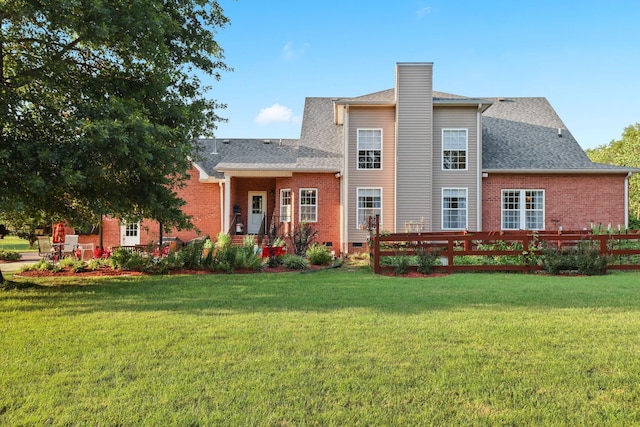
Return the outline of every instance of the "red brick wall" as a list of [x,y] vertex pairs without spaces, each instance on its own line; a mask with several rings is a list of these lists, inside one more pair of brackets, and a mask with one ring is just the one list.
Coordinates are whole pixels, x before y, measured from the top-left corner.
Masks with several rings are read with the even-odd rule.
[[282,178],[277,180],[276,191],[277,199],[276,208],[279,212],[279,199],[280,189],[291,188],[292,202],[293,226],[299,223],[299,190],[302,188],[313,188],[317,189],[318,216],[318,221],[310,224],[318,231],[316,242],[321,244],[331,242],[332,244],[330,250],[334,250],[337,256],[341,253],[340,242],[340,180],[335,177],[333,173],[298,173],[289,178]]
[[487,231],[501,230],[501,190],[506,189],[526,189],[545,190],[545,230],[557,230],[560,226],[565,230],[577,230],[590,227],[591,224],[599,224],[624,227],[625,213],[624,187],[626,175],[532,175],[489,174],[488,178],[483,178],[483,190],[482,211],[483,219],[482,230]]
[[[279,205],[280,189],[290,188],[292,193],[293,225],[298,224],[299,212],[299,189],[304,188],[318,188],[318,222],[312,224],[318,232],[317,243],[331,242],[338,256],[340,252],[340,181],[333,174],[311,173],[298,173],[289,178],[239,178],[235,177],[231,179],[231,210],[236,203],[241,207],[242,218],[245,222],[248,206],[248,191],[265,191],[267,195],[267,213],[269,219],[274,211],[279,216]],[[193,170],[187,185],[177,192],[186,202],[184,212],[193,216],[194,225],[201,235],[215,236],[221,231],[220,222],[221,209],[220,204],[220,189],[218,183],[199,183],[198,172]],[[120,245],[120,223],[114,219],[104,219],[103,224],[103,247],[111,247]],[[142,221],[140,232],[140,243],[145,244],[159,240],[159,225],[152,221]],[[182,241],[188,241],[199,235],[196,230],[186,231],[173,230],[163,235],[179,237]]]
[[[179,231],[175,229],[168,232],[164,231],[164,236],[178,237],[184,242],[199,236],[208,235],[215,236],[220,230],[220,189],[218,183],[200,183],[199,178],[199,172],[193,169],[189,171],[190,176],[186,186],[177,190],[177,194],[185,200],[186,204],[182,209],[187,215],[191,215],[194,229]],[[120,222],[116,219],[106,217],[103,221],[103,246],[107,248],[120,245]],[[143,220],[140,227],[140,244],[146,244],[159,240],[160,229],[158,223],[154,221]]]

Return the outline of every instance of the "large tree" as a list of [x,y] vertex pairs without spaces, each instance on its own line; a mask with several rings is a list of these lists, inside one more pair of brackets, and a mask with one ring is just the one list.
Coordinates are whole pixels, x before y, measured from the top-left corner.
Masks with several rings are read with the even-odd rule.
[[[620,140],[613,140],[609,144],[600,146],[593,149],[586,150],[587,155],[595,162],[613,164],[621,166],[633,167],[640,168],[640,123],[626,127],[623,132]],[[630,213],[636,220],[640,218],[640,174],[634,174],[629,181],[629,193]]]
[[223,51],[214,39],[217,30],[229,23],[217,1],[202,0],[1,0],[0,8],[0,126],[1,138],[0,165],[0,211],[44,212],[53,218],[63,218],[71,221],[92,219],[97,214],[156,219],[167,225],[188,226],[188,220],[180,209],[183,203],[174,190],[183,180],[197,149],[192,138],[210,133],[220,119],[215,111],[225,106],[207,98],[210,88],[203,86],[197,74],[220,78],[219,72],[228,69],[223,61]]
[[191,161],[198,154],[192,138],[211,132],[219,119],[215,111],[225,106],[207,98],[209,89],[198,79],[197,74],[220,78],[219,72],[228,69],[223,60],[223,51],[214,39],[217,30],[229,23],[217,1],[197,0],[0,0],[0,211],[8,213],[17,211],[72,221],[95,221],[96,215],[105,214],[126,218],[153,218],[167,225],[189,226],[188,218],[181,211],[182,202],[174,191],[184,180]]

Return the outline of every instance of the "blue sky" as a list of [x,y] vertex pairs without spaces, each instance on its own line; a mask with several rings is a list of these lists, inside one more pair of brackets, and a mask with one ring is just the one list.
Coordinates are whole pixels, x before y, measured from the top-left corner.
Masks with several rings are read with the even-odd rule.
[[220,123],[213,136],[220,138],[298,138],[305,96],[342,97],[358,96],[394,87],[396,62],[434,62],[434,90],[475,97],[543,96],[548,99],[583,148],[592,148],[620,138],[624,128],[640,121],[640,1],[486,1],[404,0],[378,2],[357,0],[287,1],[219,0],[232,24],[218,32],[217,40],[225,51],[225,62],[235,71],[223,74],[220,82],[204,80],[212,86],[211,97],[229,106],[218,113],[230,122]]

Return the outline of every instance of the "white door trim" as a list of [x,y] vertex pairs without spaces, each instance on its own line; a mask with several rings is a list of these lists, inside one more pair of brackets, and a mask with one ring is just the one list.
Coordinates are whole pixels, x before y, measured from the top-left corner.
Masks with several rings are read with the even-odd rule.
[[[249,191],[248,194],[247,224],[247,234],[258,234],[262,220],[262,219],[266,213],[267,199],[267,191]],[[254,212],[253,199],[254,196],[262,196],[261,212]]]
[[122,220],[120,229],[121,231],[121,246],[134,246],[140,244],[140,222],[128,223]]

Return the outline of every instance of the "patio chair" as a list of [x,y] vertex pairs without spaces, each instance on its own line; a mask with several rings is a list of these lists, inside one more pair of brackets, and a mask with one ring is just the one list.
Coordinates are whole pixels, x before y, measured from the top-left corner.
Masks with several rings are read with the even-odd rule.
[[77,245],[77,248],[80,252],[80,259],[83,260],[85,259],[85,252],[89,252],[90,256],[89,255],[89,259],[93,257],[94,251],[94,244],[92,243],[82,243]]
[[48,236],[37,236],[38,246],[38,254],[41,258],[50,260],[53,259],[53,248],[51,244]]
[[75,255],[75,251],[78,245],[78,240],[79,236],[77,235],[66,235],[65,238],[64,245],[62,250],[62,254],[63,256],[70,255]]

